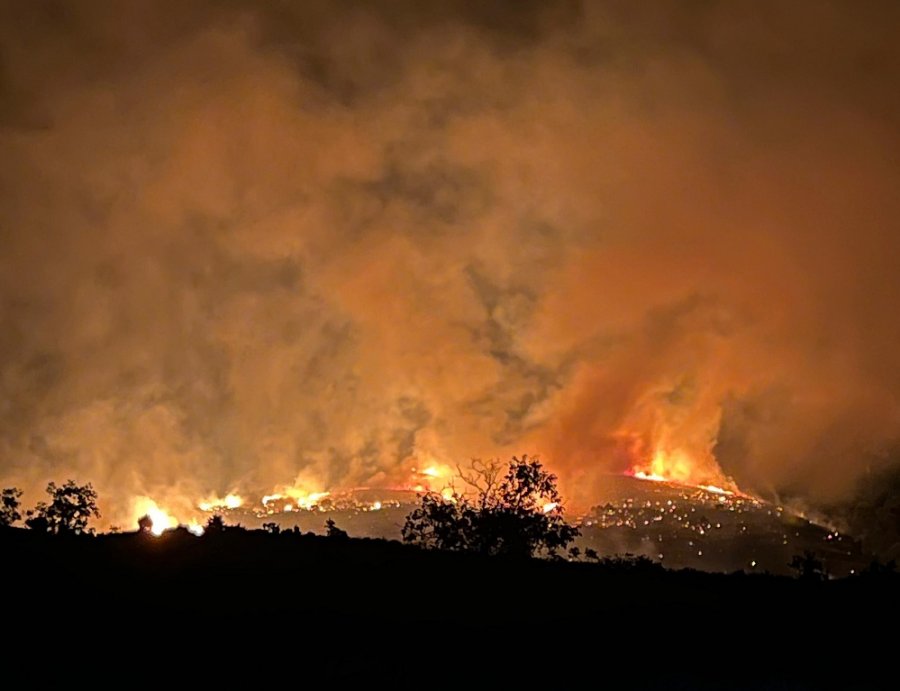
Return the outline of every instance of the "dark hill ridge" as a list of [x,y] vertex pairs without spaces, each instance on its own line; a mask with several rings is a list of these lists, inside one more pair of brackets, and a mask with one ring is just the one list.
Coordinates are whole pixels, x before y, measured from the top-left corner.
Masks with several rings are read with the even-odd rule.
[[[611,688],[816,688],[839,672],[853,675],[856,688],[875,688],[888,659],[879,652],[894,640],[900,585],[896,577],[866,575],[837,581],[808,583],[776,576],[668,571],[655,564],[600,564],[539,560],[512,560],[423,551],[395,542],[230,529],[198,538],[180,529],[156,538],[135,533],[62,539],[11,528],[0,533],[0,549],[5,571],[3,620],[18,642],[6,651],[7,670],[26,664],[12,650],[46,644],[53,657],[75,655],[94,660],[132,660],[144,674],[170,669],[175,655],[205,680],[311,679],[323,674],[331,683],[410,686],[432,685],[460,666],[463,678],[478,671],[478,680],[530,688],[546,679],[566,689],[625,676]],[[184,673],[172,666],[171,674],[182,680]]]

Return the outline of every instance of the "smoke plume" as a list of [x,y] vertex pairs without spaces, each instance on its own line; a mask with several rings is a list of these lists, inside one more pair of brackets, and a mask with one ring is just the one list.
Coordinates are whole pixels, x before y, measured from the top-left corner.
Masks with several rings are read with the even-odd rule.
[[94,481],[110,523],[127,521],[134,496],[152,497],[175,511],[232,491],[257,496],[292,483],[311,489],[404,484],[414,467],[520,452],[541,453],[572,502],[586,506],[605,472],[622,472],[659,449],[688,458],[696,478],[730,475],[745,490],[821,503],[846,500],[867,474],[891,467],[900,438],[900,74],[899,8],[892,2],[449,2],[436,9],[417,2],[59,2],[0,3],[0,481],[36,494],[48,479]]

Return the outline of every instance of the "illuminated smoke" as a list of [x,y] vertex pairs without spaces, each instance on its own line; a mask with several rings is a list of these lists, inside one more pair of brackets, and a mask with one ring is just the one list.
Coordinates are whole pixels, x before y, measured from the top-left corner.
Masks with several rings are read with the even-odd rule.
[[197,502],[281,494],[298,507],[312,495],[352,487],[430,486],[426,468],[452,468],[469,458],[540,452],[574,505],[587,506],[605,472],[652,472],[655,460],[694,483],[825,501],[847,497],[862,474],[890,464],[900,427],[900,234],[897,5],[889,3],[552,3],[446,3],[434,10],[417,3],[221,3],[190,2],[4,3],[0,16],[0,483],[25,487],[34,502],[47,479],[92,481],[100,494],[104,519],[123,527],[133,521],[134,497],[150,497],[179,521],[200,520]]

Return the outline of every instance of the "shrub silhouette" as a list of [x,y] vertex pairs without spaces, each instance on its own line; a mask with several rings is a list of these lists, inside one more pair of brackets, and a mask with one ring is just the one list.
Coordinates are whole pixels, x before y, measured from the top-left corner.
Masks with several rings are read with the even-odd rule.
[[22,491],[17,488],[4,488],[0,494],[0,527],[8,527],[20,520],[22,516],[19,511]]
[[224,521],[221,515],[215,514],[208,519],[204,529],[204,535],[210,535],[224,532],[226,528]]
[[408,515],[402,531],[404,541],[428,548],[522,557],[530,557],[540,553],[553,557],[578,536],[580,530],[564,522],[562,502],[556,486],[556,476],[546,471],[538,459],[523,455],[521,459],[513,457],[506,467],[497,461],[487,462],[473,461],[469,471],[459,470],[460,479],[468,486],[464,493],[451,488],[444,495],[430,492],[423,495],[417,508]]
[[55,534],[92,534],[94,530],[87,527],[91,517],[100,518],[100,513],[97,504],[97,495],[90,483],[78,485],[71,479],[61,486],[57,486],[54,482],[50,482],[45,490],[51,497],[50,503],[39,502],[34,509],[27,512],[26,525],[33,530]]
[[327,537],[335,539],[342,539],[340,540],[348,539],[348,533],[344,530],[338,527],[333,519],[329,518],[325,524]]

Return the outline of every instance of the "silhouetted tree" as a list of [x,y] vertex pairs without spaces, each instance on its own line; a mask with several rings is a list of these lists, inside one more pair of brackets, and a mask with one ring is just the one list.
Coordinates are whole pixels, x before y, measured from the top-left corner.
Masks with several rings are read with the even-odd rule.
[[138,529],[140,533],[145,534],[150,533],[153,527],[153,519],[148,515],[144,515],[138,519]]
[[225,531],[226,527],[222,515],[216,514],[209,518],[205,526],[204,533],[205,535],[221,533]]
[[71,479],[61,486],[57,486],[54,482],[50,482],[46,489],[51,498],[50,503],[39,502],[34,509],[27,512],[26,525],[33,530],[55,534],[78,534],[93,533],[93,529],[88,528],[88,522],[91,517],[100,518],[100,513],[97,504],[97,495],[90,483],[78,485]]
[[331,538],[344,540],[349,537],[346,531],[338,527],[332,518],[327,519],[325,524],[327,537]]
[[266,532],[270,534],[276,535],[281,532],[280,528],[278,524],[274,522],[267,522],[262,524],[262,529]]
[[8,527],[20,520],[22,516],[19,511],[20,505],[19,499],[22,495],[22,491],[17,488],[4,488],[0,494],[0,527]]
[[795,555],[789,564],[790,568],[796,571],[798,576],[801,580],[814,581],[822,581],[826,579],[828,575],[823,561],[817,557],[815,553],[809,550],[805,550],[802,554]]
[[402,532],[404,541],[430,548],[529,557],[541,552],[554,557],[559,549],[565,549],[580,531],[564,522],[562,502],[556,486],[556,476],[546,471],[538,459],[524,456],[520,459],[515,456],[505,467],[497,461],[487,462],[473,461],[469,470],[459,469],[459,476],[468,489],[459,493],[452,487],[449,498],[430,491],[423,495],[417,508],[407,516]]
[[585,554],[585,558],[594,561],[599,561],[599,556],[596,550],[592,548],[586,548],[584,554]]

